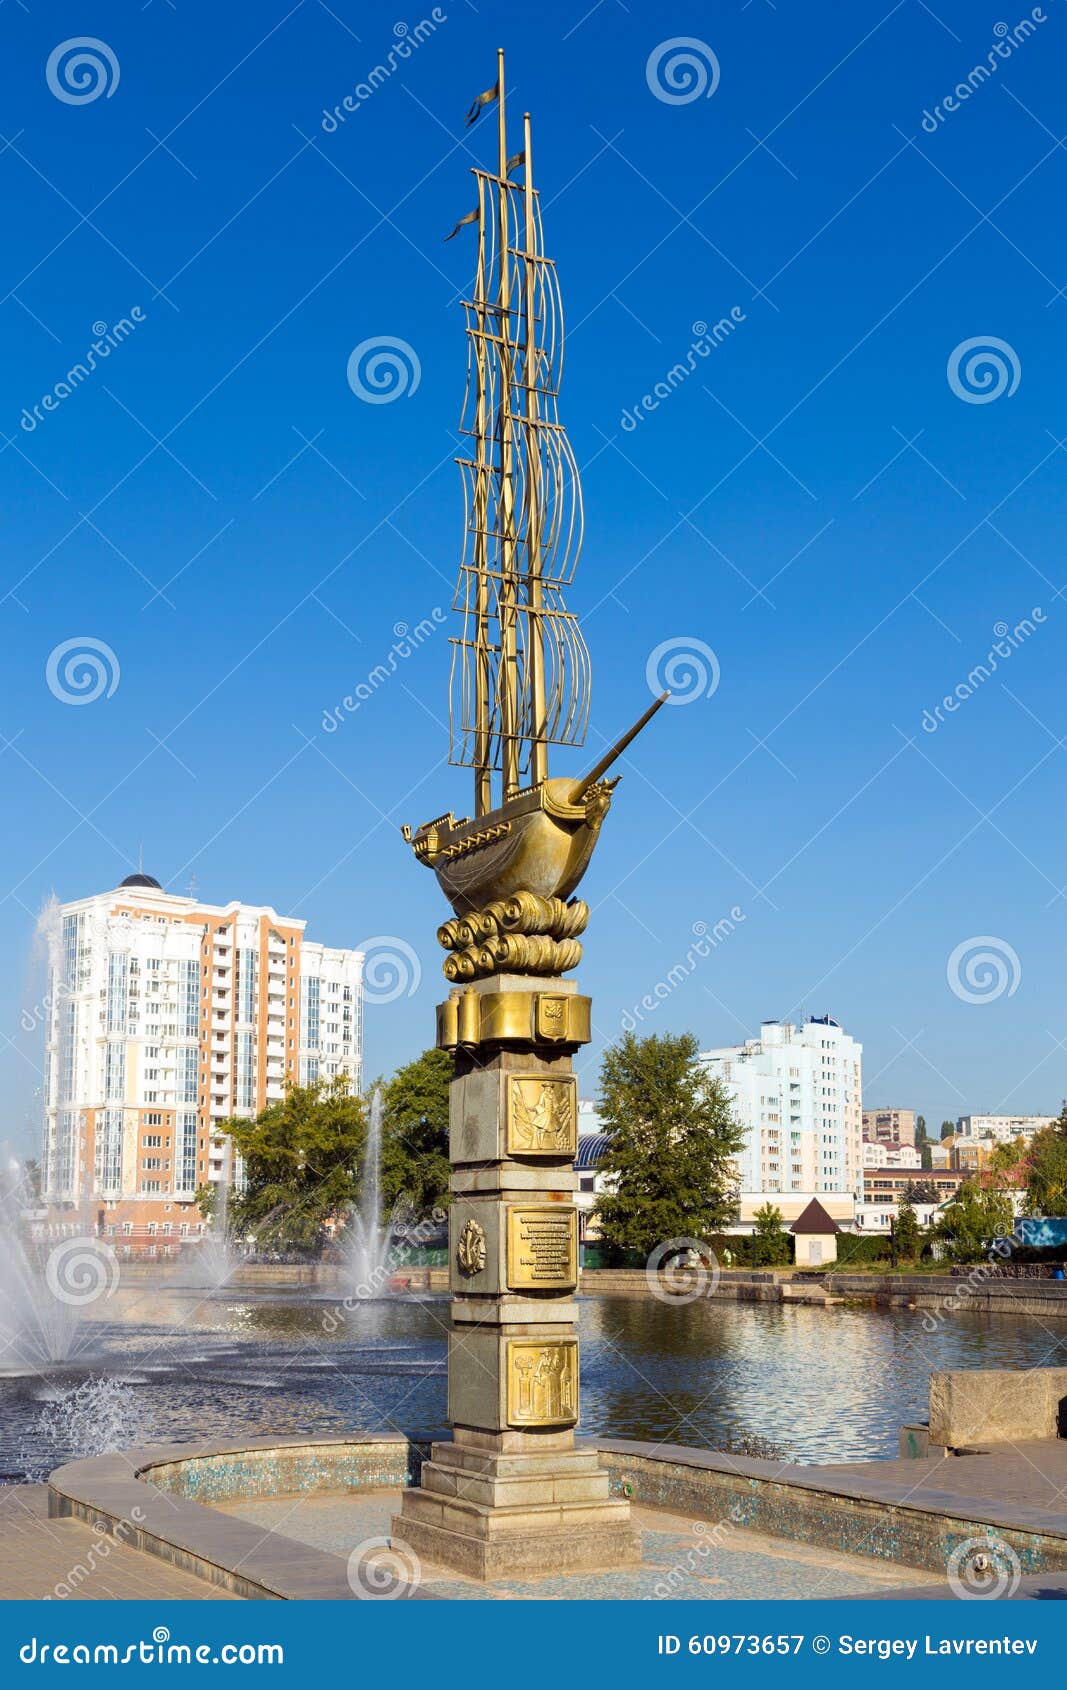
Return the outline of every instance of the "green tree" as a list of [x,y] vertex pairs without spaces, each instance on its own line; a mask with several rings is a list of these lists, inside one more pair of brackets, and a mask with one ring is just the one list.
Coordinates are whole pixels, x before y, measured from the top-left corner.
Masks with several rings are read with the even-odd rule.
[[449,1087],[454,1068],[453,1059],[446,1050],[429,1049],[398,1070],[384,1089],[383,1103],[382,1190],[392,1206],[399,1203],[408,1208],[415,1219],[420,1219],[447,1205],[449,1188]]
[[943,1140],[954,1135],[956,1128],[956,1123],[949,1120],[943,1120],[941,1124],[940,1135],[940,1139]]
[[1034,1135],[1023,1157],[1027,1167],[1025,1206],[1028,1214],[1038,1216],[1067,1216],[1067,1102],[1057,1120]]
[[932,1232],[940,1242],[946,1255],[952,1260],[961,1263],[977,1262],[987,1255],[992,1241],[1011,1232],[1014,1220],[1013,1205],[1010,1197],[993,1186],[982,1185],[977,1178],[963,1181],[956,1196],[937,1217]]
[[926,1123],[925,1117],[921,1114],[916,1117],[915,1128],[915,1140],[917,1145],[926,1140],[927,1136]]
[[927,1171],[931,1171],[933,1166],[931,1144],[929,1140],[924,1138],[918,1146],[920,1153],[920,1162],[922,1170]]
[[923,1242],[923,1234],[915,1210],[906,1197],[899,1202],[894,1228],[894,1234],[898,1253],[902,1260],[911,1262],[917,1260],[921,1253]]
[[792,1258],[791,1238],[784,1229],[782,1211],[768,1201],[755,1211],[753,1217],[753,1229],[756,1242],[755,1258],[758,1265],[776,1266],[788,1264]]
[[258,1249],[318,1251],[326,1239],[326,1221],[342,1216],[359,1197],[359,1164],[367,1136],[364,1099],[348,1094],[345,1074],[304,1087],[291,1087],[283,1100],[268,1107],[252,1120],[232,1119],[220,1125],[244,1161],[244,1188],[231,1194],[229,1213],[235,1235],[254,1237]]
[[630,1032],[605,1052],[601,1070],[599,1111],[610,1142],[597,1170],[612,1183],[597,1205],[604,1238],[616,1248],[650,1254],[656,1247],[675,1238],[692,1237],[702,1239],[733,1221],[737,1212],[734,1158],[744,1142],[743,1131],[732,1117],[729,1100],[720,1082],[700,1064],[698,1043],[693,1035],[656,1034],[641,1038]]

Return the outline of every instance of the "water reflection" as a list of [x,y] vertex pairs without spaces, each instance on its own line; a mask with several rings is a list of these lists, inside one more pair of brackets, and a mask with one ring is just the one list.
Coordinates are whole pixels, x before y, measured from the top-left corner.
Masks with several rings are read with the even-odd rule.
[[[1028,1317],[954,1314],[934,1332],[926,1331],[922,1312],[705,1302],[670,1307],[645,1298],[602,1297],[582,1299],[584,1431],[712,1447],[753,1434],[771,1441],[802,1462],[835,1462],[894,1454],[899,1424],[924,1417],[932,1368],[1067,1365],[1067,1333]],[[138,1391],[141,1435],[150,1440],[397,1430],[422,1437],[446,1435],[445,1350],[448,1298],[387,1300],[340,1311],[335,1299],[305,1292],[196,1294],[123,1287],[107,1306],[106,1370]],[[84,1370],[0,1380],[0,1473],[12,1475],[54,1464],[70,1455],[54,1425],[40,1425],[42,1404],[86,1376]]]

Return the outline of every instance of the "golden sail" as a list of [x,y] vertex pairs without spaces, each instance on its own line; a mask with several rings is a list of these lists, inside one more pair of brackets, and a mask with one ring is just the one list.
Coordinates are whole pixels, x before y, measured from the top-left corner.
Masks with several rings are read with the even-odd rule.
[[432,867],[458,918],[444,925],[437,936],[452,953],[445,974],[457,982],[506,971],[554,973],[577,965],[588,909],[572,896],[586,870],[615,785],[606,771],[665,699],[661,697],[583,778],[548,778],[548,746],[584,744],[590,704],[590,663],[576,618],[564,605],[562,591],[572,581],[582,540],[583,510],[578,466],[557,412],[563,353],[563,313],[555,265],[545,254],[539,196],[533,182],[530,115],[523,115],[523,151],[508,155],[503,52],[499,52],[497,82],[474,102],[468,122],[494,101],[497,109],[497,170],[474,169],[478,206],[455,226],[477,225],[477,247],[472,295],[464,301],[468,347],[467,385],[460,427],[471,446],[459,459],[465,498],[465,544],[453,608],[462,616],[461,632],[451,641],[450,762],[474,769],[474,815],[458,821],[451,812],[404,834],[419,860]]

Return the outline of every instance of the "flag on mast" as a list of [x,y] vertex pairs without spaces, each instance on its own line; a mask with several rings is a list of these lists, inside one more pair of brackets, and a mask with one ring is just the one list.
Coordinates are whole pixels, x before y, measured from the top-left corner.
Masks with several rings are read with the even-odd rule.
[[477,120],[482,108],[498,98],[499,89],[496,84],[476,97],[469,110],[465,121],[467,126],[471,125]]

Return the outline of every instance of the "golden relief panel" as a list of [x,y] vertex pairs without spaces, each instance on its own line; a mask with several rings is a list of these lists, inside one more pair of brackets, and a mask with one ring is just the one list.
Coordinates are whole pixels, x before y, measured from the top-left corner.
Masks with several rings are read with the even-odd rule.
[[555,1203],[532,1206],[509,1206],[507,1213],[507,1285],[512,1290],[571,1290],[577,1285],[577,1212],[573,1205]]
[[508,1425],[517,1428],[532,1426],[567,1426],[576,1424],[578,1419],[578,1350],[577,1339],[550,1341],[511,1340],[507,1348],[507,1385]]
[[573,1075],[558,1076],[509,1074],[506,1079],[506,1151],[508,1155],[574,1157],[577,1149],[577,1078]]

